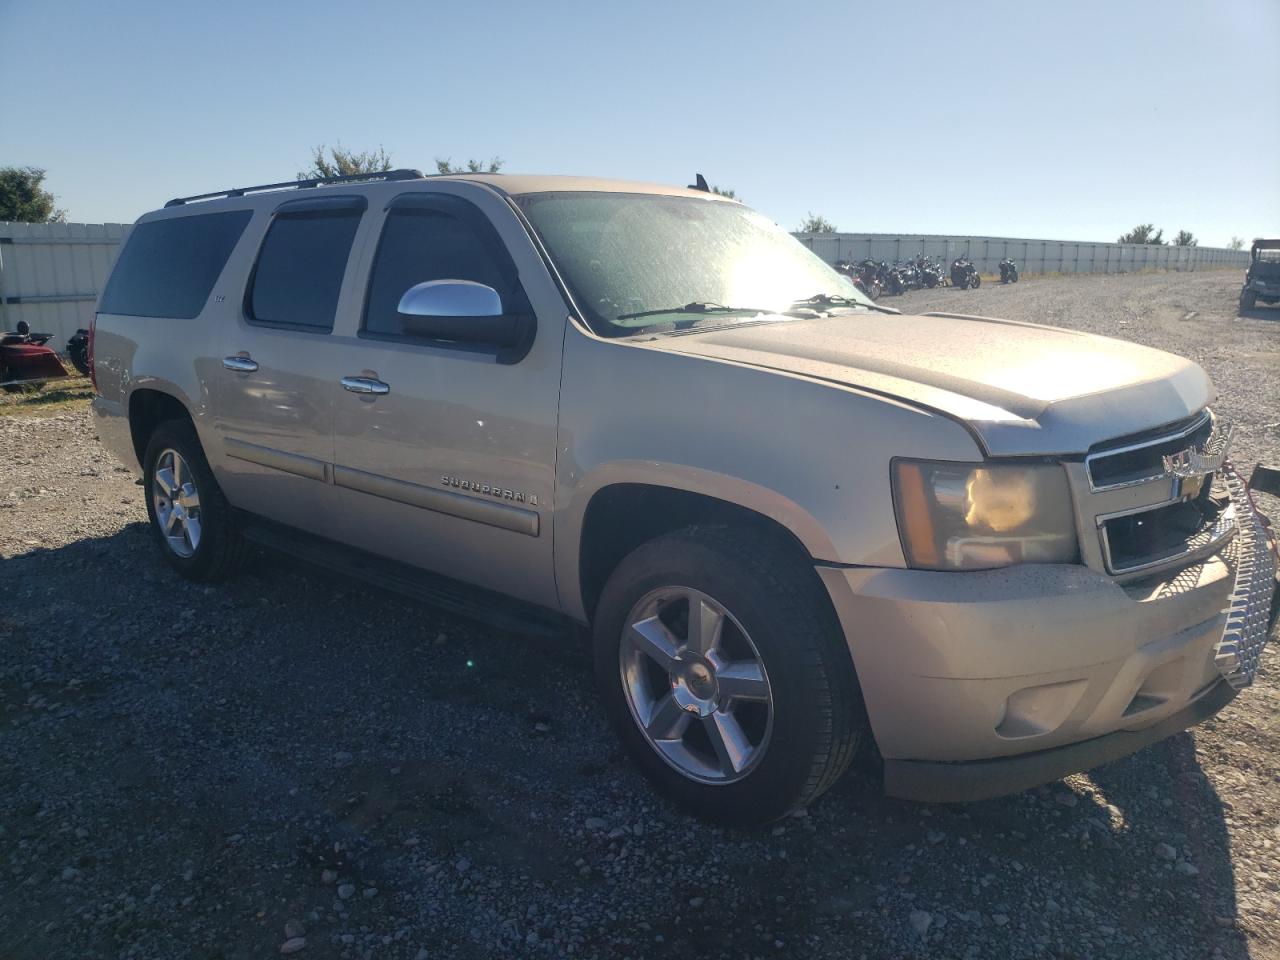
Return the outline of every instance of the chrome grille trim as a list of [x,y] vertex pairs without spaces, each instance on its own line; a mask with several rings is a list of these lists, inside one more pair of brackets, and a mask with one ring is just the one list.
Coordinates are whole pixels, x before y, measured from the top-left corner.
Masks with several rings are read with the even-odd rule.
[[[1224,510],[1215,520],[1184,541],[1182,549],[1156,559],[1130,565],[1118,565],[1114,563],[1106,522],[1116,518],[1150,511],[1159,507],[1145,507],[1141,509],[1096,516],[1105,563],[1109,572],[1118,576],[1128,576],[1161,567],[1177,565],[1214,552],[1235,535],[1237,526],[1235,505]],[[1176,499],[1167,503],[1177,503]]]
[[1093,464],[1102,460],[1150,447],[1162,445],[1191,435],[1203,428],[1205,424],[1213,419],[1211,411],[1206,408],[1194,421],[1182,429],[1138,442],[1119,447],[1101,450],[1085,457],[1085,470],[1089,483],[1090,492],[1097,493],[1134,486],[1166,478],[1163,460],[1157,460],[1150,475],[1117,483],[1096,485],[1094,481]]
[[1276,587],[1276,558],[1262,520],[1253,503],[1245,481],[1228,461],[1223,467],[1222,474],[1238,518],[1239,532],[1238,540],[1239,548],[1235,574],[1235,586],[1226,609],[1227,617],[1222,636],[1215,648],[1215,666],[1230,685],[1237,690],[1252,684],[1267,640],[1272,597]]

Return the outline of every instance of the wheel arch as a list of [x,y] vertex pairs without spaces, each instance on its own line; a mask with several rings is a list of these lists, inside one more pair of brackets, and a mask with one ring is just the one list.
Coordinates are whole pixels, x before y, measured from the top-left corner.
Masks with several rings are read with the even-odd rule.
[[[663,480],[644,475],[614,476],[578,496],[579,509],[570,508],[561,514],[556,533],[557,543],[569,545],[567,550],[557,550],[557,571],[563,609],[570,617],[588,623],[605,582],[622,558],[644,542],[684,527],[703,525],[732,526],[751,530],[779,545],[810,570],[817,559],[834,555],[834,547],[818,521],[791,501],[747,483],[726,483],[727,478],[704,476],[699,470],[665,471]],[[684,482],[673,484],[672,476]]]
[[185,399],[179,396],[177,392],[153,386],[135,388],[129,395],[127,409],[131,440],[138,464],[142,466],[148,442],[155,429],[163,422],[174,419],[185,419],[195,427],[195,419],[192,415]]

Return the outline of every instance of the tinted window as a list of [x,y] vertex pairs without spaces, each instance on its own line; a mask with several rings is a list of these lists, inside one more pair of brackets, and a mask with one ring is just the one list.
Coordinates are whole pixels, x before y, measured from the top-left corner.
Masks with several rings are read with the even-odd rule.
[[101,312],[127,315],[192,319],[201,312],[219,275],[251,216],[251,211],[233,211],[189,216],[153,221],[134,226],[113,270],[99,306]]
[[[482,283],[505,294],[508,285],[499,266],[471,225],[444,212],[420,209],[392,209],[386,218],[370,280],[364,329],[379,334],[404,335],[397,310],[400,299],[411,286],[431,280],[458,279]],[[504,311],[520,312],[515,306],[504,301]]]
[[337,210],[276,215],[270,227],[258,258],[249,299],[249,315],[257,321],[330,329],[333,324],[339,294],[351,247],[361,214],[359,210]]

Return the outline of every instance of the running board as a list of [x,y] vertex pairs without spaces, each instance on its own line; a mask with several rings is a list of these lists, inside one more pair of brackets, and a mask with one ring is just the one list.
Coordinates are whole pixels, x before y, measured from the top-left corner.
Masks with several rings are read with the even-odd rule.
[[241,512],[237,517],[244,537],[258,546],[288,554],[306,563],[329,572],[356,579],[389,591],[494,627],[530,636],[563,637],[571,621],[557,612],[379,556]]

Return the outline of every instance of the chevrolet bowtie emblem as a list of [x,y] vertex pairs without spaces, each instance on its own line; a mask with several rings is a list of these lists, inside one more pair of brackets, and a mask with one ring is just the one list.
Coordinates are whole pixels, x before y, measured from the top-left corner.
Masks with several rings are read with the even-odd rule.
[[1190,479],[1219,471],[1224,465],[1233,433],[1233,425],[1226,423],[1215,424],[1213,431],[1202,449],[1191,447],[1173,454],[1164,456],[1163,463],[1166,475],[1170,477]]

